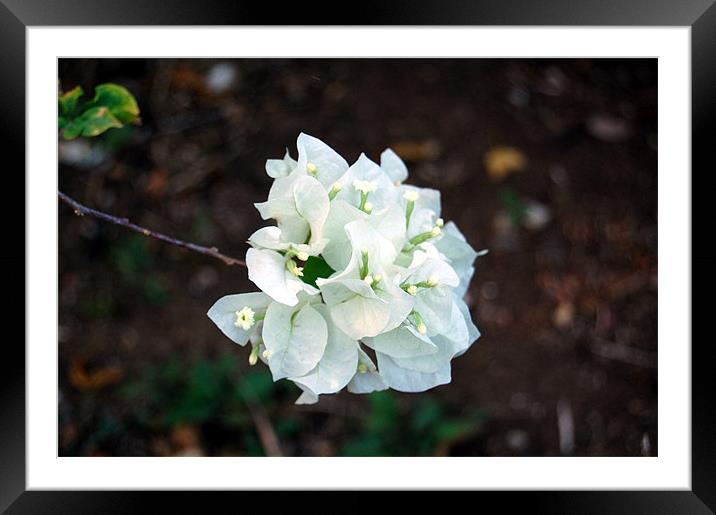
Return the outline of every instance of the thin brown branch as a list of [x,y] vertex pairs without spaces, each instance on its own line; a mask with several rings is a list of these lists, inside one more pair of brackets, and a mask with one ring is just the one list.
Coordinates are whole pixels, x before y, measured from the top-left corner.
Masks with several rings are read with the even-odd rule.
[[126,218],[116,217],[100,211],[87,207],[65,194],[58,191],[58,197],[72,208],[77,216],[90,216],[108,222],[116,224],[150,237],[196,252],[221,260],[226,265],[237,265],[246,267],[246,262],[223,254],[215,247],[207,247],[184,241],[177,239],[171,237],[143,227],[133,223]]
[[279,440],[268,416],[261,404],[250,399],[247,399],[246,404],[251,417],[262,445],[267,456],[272,457],[279,457],[283,456]]

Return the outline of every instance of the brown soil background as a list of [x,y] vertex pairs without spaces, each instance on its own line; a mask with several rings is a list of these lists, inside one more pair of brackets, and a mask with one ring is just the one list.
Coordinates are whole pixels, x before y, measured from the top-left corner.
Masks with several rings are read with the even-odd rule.
[[[483,336],[453,364],[453,382],[425,394],[394,394],[390,408],[409,418],[427,397],[453,418],[480,411],[482,419],[457,435],[433,439],[427,449],[402,443],[401,454],[638,456],[657,454],[657,60],[374,59],[338,60],[299,59],[181,60],[60,60],[59,77],[63,90],[80,84],[90,96],[95,84],[111,81],[123,84],[135,94],[142,112],[142,126],[91,140],[60,144],[59,189],[86,204],[174,236],[217,248],[242,259],[248,235],[264,224],[252,204],[266,199],[271,180],[263,172],[266,158],[281,157],[302,130],[324,140],[352,163],[362,151],[375,160],[390,146],[407,160],[413,184],[441,189],[445,220],[454,220],[475,249],[491,249],[479,262],[468,295],[473,317]],[[124,229],[75,216],[65,205],[59,205],[59,454],[64,455],[241,455],[262,452],[254,418],[231,425],[225,403],[208,414],[167,419],[161,414],[169,401],[147,402],[142,381],[152,370],[221,360],[236,363],[226,388],[237,388],[248,369],[248,352],[225,339],[204,314],[214,301],[225,294],[256,290],[243,269],[225,266],[211,258],[131,235]],[[276,431],[284,455],[330,455],[346,453],[346,445],[368,431],[362,420],[377,409],[368,397],[345,393],[323,397],[317,406],[293,406],[299,390],[280,385],[258,409]],[[521,170],[501,176],[486,160],[487,152],[506,145],[524,162]],[[523,207],[537,202],[549,221],[527,227]],[[388,424],[404,440],[418,437]],[[227,83],[218,88],[209,78],[223,75]]]

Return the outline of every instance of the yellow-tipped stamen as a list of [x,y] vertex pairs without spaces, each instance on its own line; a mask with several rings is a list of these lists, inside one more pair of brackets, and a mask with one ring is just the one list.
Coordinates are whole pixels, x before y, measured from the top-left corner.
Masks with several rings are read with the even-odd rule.
[[368,372],[368,366],[364,363],[360,363],[358,366],[358,372],[362,374],[364,374]]
[[316,165],[311,162],[308,162],[306,166],[306,170],[308,174],[314,175],[317,173],[317,169]]
[[298,267],[296,263],[293,259],[288,259],[286,262],[286,266],[287,270],[297,277],[302,277],[303,275],[303,267]]

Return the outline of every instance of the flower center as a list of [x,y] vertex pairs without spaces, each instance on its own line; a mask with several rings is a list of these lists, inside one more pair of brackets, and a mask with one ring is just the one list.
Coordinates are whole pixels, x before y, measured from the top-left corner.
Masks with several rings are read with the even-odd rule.
[[255,323],[255,313],[249,306],[245,306],[240,310],[235,312],[236,319],[234,323],[235,326],[244,330],[245,331],[249,330]]

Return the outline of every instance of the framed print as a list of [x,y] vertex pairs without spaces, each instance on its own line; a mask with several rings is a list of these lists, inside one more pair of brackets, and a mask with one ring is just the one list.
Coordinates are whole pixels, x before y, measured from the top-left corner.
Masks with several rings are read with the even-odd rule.
[[[658,7],[641,2],[532,5],[517,1],[498,6],[398,2],[362,9],[352,27],[331,19],[320,23],[294,8],[275,13],[253,4],[214,1],[150,6],[132,2],[2,2],[0,10],[3,44],[3,146],[12,193],[5,202],[7,270],[26,302],[11,302],[15,321],[24,309],[24,347],[9,339],[3,366],[1,505],[11,513],[41,513],[60,503],[80,513],[112,512],[181,490],[222,491],[230,498],[254,490],[468,490],[510,506],[571,513],[712,513],[715,505],[711,368],[714,358],[708,343],[692,336],[692,222],[709,218],[692,216],[692,167],[705,167],[716,77],[709,59],[716,43],[716,9],[709,0]],[[142,498],[117,491],[160,490]]]

